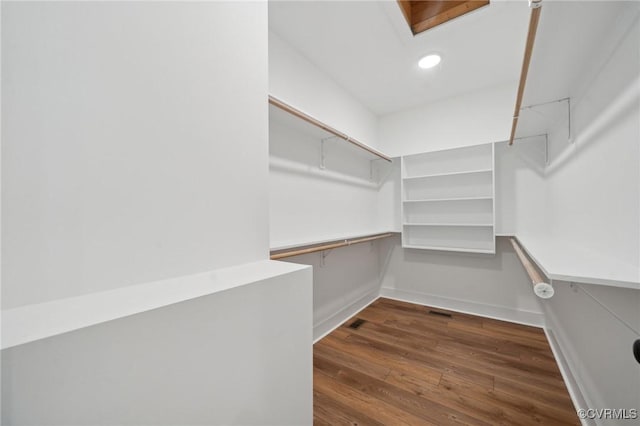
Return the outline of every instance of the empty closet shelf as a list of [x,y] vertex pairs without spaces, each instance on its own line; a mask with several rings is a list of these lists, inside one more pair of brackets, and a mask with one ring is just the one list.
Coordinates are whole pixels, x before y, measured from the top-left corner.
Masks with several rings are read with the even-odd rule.
[[436,246],[416,245],[406,244],[402,247],[412,249],[431,250],[435,251],[458,252],[472,253],[487,254],[495,254],[495,250],[493,249],[470,248],[464,247],[456,247]]
[[406,180],[421,179],[425,179],[441,177],[464,175],[479,174],[492,173],[493,169],[481,169],[477,170],[470,170],[451,172],[441,173],[429,174],[414,176],[407,176],[403,178]]
[[556,280],[636,289],[640,289],[640,267],[622,261],[603,252],[597,252],[578,245],[548,237],[542,238],[516,235],[517,241],[527,254],[540,268],[544,274],[552,280]]
[[420,203],[441,202],[445,202],[468,201],[491,200],[494,198],[493,197],[484,196],[486,197],[464,197],[444,198],[422,199],[414,199],[404,200],[403,203]]
[[422,226],[443,227],[493,227],[493,223],[422,223],[417,222],[413,223],[404,223],[403,226]]

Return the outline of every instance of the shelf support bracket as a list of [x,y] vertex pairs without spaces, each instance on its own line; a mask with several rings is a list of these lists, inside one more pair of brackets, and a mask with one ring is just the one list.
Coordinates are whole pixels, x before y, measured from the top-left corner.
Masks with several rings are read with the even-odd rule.
[[545,149],[544,147],[545,155],[545,166],[548,166],[549,164],[549,144],[548,135],[549,134],[545,133]]
[[370,166],[369,180],[372,182],[376,182],[375,175],[375,166],[377,161],[380,161],[380,159],[373,159],[371,160],[370,161]]
[[[572,98],[568,97],[563,98],[551,101],[528,105],[520,108],[520,111],[527,109],[532,109],[537,107],[551,104],[555,103],[566,102],[567,104],[567,141],[572,144],[572,133],[571,110],[571,99]],[[523,139],[521,138],[513,138],[516,139]]]
[[330,138],[323,138],[322,140],[321,138],[320,155],[320,163],[319,167],[321,170],[325,170],[326,169],[325,160],[325,141]]
[[325,142],[333,139],[337,139],[339,137],[335,136],[329,136],[331,137],[322,138],[320,141],[320,163],[319,167],[322,171],[326,169],[325,159],[326,161],[326,151]]
[[326,262],[325,260],[331,251],[331,249],[327,249],[329,250],[324,250],[320,252],[320,267],[324,267],[326,266]]
[[568,142],[572,144],[572,136],[571,117],[571,99],[569,96],[567,99],[567,106],[568,126]]

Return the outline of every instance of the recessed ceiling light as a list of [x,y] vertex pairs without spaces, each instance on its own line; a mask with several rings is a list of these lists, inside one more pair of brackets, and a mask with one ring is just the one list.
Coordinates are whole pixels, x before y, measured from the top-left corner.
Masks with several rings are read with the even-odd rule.
[[420,59],[418,63],[418,66],[423,69],[428,69],[433,67],[437,65],[441,62],[441,58],[440,55],[436,54],[430,54]]

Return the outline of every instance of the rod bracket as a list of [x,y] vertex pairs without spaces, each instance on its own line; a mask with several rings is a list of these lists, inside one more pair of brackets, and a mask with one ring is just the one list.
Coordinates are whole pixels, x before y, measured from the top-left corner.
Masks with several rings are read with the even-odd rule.
[[331,249],[327,249],[320,252],[320,267],[324,267],[326,266],[326,262],[325,260],[331,251]]
[[536,9],[541,7],[542,5],[542,0],[529,0],[529,7],[532,9]]

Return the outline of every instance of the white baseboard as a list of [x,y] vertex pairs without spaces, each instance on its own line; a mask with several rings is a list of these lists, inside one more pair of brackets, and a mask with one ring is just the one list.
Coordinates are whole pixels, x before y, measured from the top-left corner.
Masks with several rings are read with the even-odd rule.
[[[580,390],[577,382],[561,349],[561,347],[555,337],[555,335],[551,329],[545,327],[544,331],[566,386],[573,404],[576,409],[585,408],[589,406]],[[595,420],[584,419],[580,419],[582,426],[591,426],[596,425]]]
[[380,296],[392,299],[450,310],[463,313],[537,327],[544,328],[544,316],[542,313],[519,310],[503,307],[484,304],[474,302],[448,298],[427,294],[411,292],[388,288],[382,288],[380,292]]
[[313,331],[314,340],[312,341],[315,343],[330,333],[347,320],[368,306],[380,297],[377,289],[368,293],[348,306],[314,326]]

